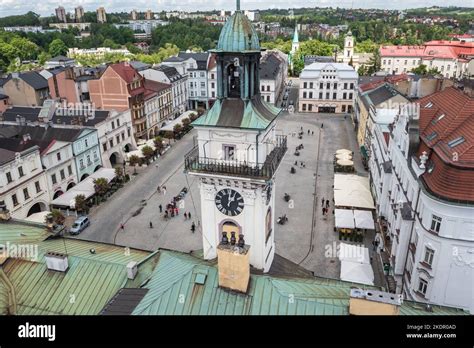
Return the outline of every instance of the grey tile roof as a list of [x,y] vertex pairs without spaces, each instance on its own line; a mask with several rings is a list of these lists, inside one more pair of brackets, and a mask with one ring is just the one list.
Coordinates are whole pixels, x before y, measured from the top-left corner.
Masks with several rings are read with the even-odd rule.
[[38,121],[38,116],[41,110],[41,108],[37,107],[21,107],[15,106],[13,107],[8,109],[4,112],[3,117],[5,121],[16,122],[17,115],[18,116],[20,116],[25,117],[26,121],[34,122]]
[[0,128],[0,138],[4,132],[3,131],[6,127],[6,134],[17,133],[12,137],[20,138],[25,134],[29,134],[32,140],[37,141],[46,141],[55,140],[67,142],[73,142],[80,136],[84,129],[57,128],[49,127],[49,128],[38,126],[4,126]]
[[15,159],[15,152],[5,149],[1,148],[1,145],[0,148],[0,165],[6,164],[7,163]]
[[50,62],[70,62],[74,61],[74,59],[61,55],[54,57],[48,60]]
[[150,289],[142,288],[137,289],[131,288],[122,288],[117,293],[109,302],[104,308],[100,314],[101,315],[131,315],[133,311],[145,296]]
[[209,57],[209,53],[205,52],[201,53],[195,53],[179,52],[179,57],[184,59],[185,60],[192,58],[196,60],[198,66],[198,70],[207,70],[207,62]]
[[399,92],[385,84],[368,93],[367,97],[371,100],[372,104],[376,106],[390,99],[398,94],[399,94]]
[[262,62],[260,65],[260,78],[263,79],[275,79],[277,76],[283,62],[273,55],[269,55]]
[[29,71],[31,72],[20,73],[19,78],[26,82],[29,85],[36,90],[39,90],[48,88],[48,83],[46,79],[37,72],[35,71]]
[[182,75],[180,75],[176,68],[170,66],[162,65],[160,66],[155,68],[155,70],[160,71],[162,71],[168,78],[171,82],[174,82],[182,78]]

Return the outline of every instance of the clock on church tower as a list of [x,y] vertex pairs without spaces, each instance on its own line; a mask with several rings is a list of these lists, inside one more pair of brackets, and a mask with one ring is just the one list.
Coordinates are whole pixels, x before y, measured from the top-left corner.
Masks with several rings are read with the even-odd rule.
[[265,272],[269,271],[275,253],[274,236],[274,183],[276,171],[287,149],[287,141],[285,136],[279,135],[275,127],[276,119],[282,110],[263,101],[260,92],[260,82],[259,71],[261,52],[258,35],[248,18],[240,10],[240,1],[237,1],[237,10],[228,20],[222,29],[217,47],[212,53],[216,56],[217,70],[217,99],[210,110],[191,124],[197,129],[197,146],[185,156],[185,168],[187,173],[200,177],[201,221],[203,236],[204,259],[213,259],[217,257],[217,247],[225,233],[230,239],[234,231],[237,241],[240,235],[244,235],[245,243],[250,246],[250,265]]

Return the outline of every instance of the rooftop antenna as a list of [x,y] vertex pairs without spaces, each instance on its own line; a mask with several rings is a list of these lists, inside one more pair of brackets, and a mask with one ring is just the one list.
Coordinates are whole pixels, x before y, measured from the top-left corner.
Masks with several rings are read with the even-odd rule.
[[236,6],[236,10],[238,11],[242,10],[240,8],[240,0],[237,0],[236,3],[237,3]]

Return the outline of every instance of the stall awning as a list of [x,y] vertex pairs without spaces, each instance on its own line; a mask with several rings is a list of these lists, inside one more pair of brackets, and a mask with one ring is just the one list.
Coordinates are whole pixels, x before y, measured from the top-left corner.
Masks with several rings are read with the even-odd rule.
[[75,205],[75,197],[79,195],[84,195],[88,199],[95,194],[94,184],[94,180],[100,178],[105,178],[109,183],[116,177],[115,169],[105,168],[101,168],[96,172],[92,174],[81,182],[51,202],[51,206],[59,207],[68,208],[74,209]]
[[341,263],[341,269],[340,278],[341,280],[351,282],[368,285],[374,285],[374,274],[371,265],[367,264],[356,263],[354,262],[345,261]]
[[375,230],[375,225],[373,217],[372,212],[363,210],[354,210],[354,216],[355,224],[356,228],[363,229]]
[[335,209],[335,224],[336,228],[340,228],[353,229],[355,228],[354,219],[352,210],[344,209]]
[[374,285],[374,275],[370,260],[369,249],[361,246],[340,243],[339,258],[341,262],[341,271],[340,276],[341,280],[358,283],[369,285]]
[[334,198],[336,207],[358,208],[363,209],[375,209],[374,201],[370,189],[369,178],[351,174],[335,174],[334,181]]

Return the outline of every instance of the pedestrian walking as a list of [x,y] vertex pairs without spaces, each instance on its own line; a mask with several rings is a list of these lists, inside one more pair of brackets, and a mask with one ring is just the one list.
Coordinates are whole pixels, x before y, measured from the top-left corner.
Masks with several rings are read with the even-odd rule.
[[175,213],[178,217],[179,213],[179,210],[176,206],[175,208]]
[[163,209],[162,205],[160,203],[159,208],[160,213],[162,213]]
[[323,196],[322,201],[322,207],[324,207],[325,198]]
[[310,130],[308,128],[307,134],[310,135]]
[[124,224],[122,223],[120,227],[123,231],[124,229]]
[[330,204],[328,199],[327,201],[326,199],[326,208],[329,208],[329,204]]
[[191,214],[192,213],[188,212],[188,218],[191,219]]
[[322,122],[321,127],[322,130],[324,128],[324,124]]
[[312,135],[314,135],[314,131],[312,131]]
[[325,209],[323,206],[322,211],[322,215],[325,216]]
[[187,213],[185,211],[184,216],[185,220],[187,220]]
[[151,221],[149,223],[150,229],[154,228],[153,227],[153,225]]
[[191,227],[192,234],[193,233],[195,233],[196,226],[193,220]]
[[157,192],[160,193],[161,193],[161,188],[159,185],[157,188]]

